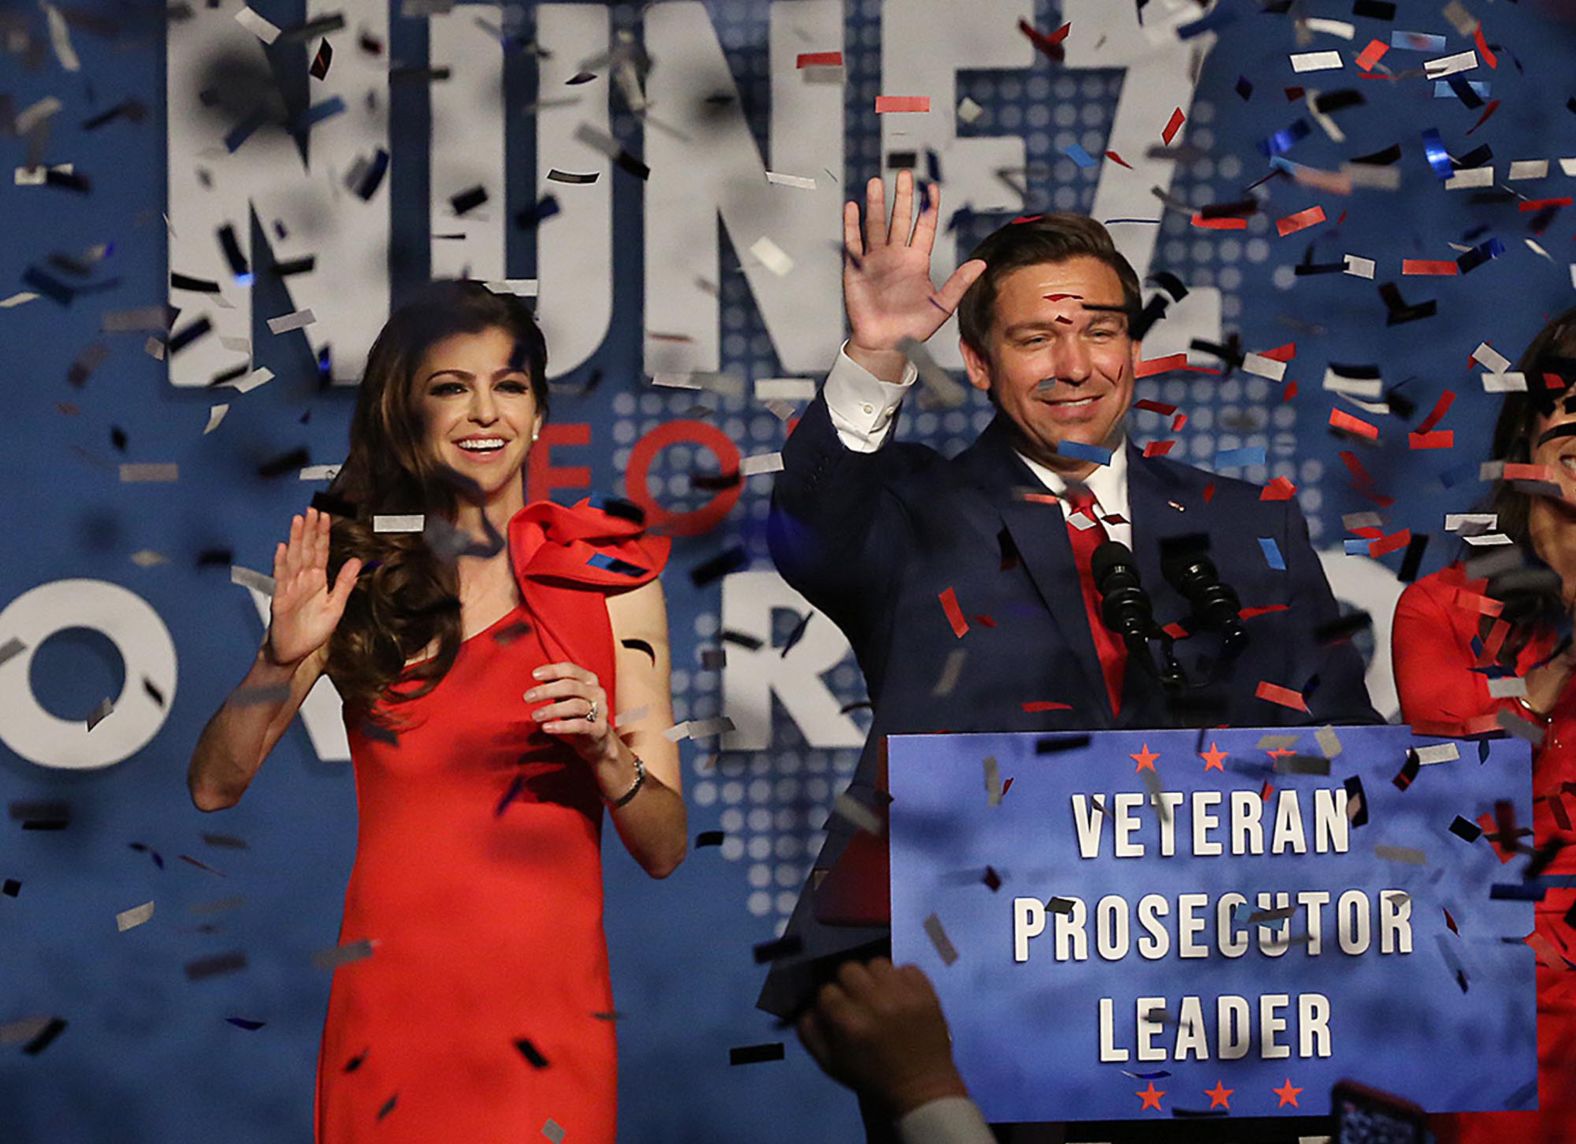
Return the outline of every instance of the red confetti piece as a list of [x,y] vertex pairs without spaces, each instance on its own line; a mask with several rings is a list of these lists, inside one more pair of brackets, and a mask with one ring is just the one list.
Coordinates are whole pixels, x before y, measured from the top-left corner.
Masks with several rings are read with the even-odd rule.
[[843,55],[841,51],[825,51],[821,52],[798,53],[796,66],[800,69],[810,67],[843,66]]
[[1500,616],[1503,609],[1502,602],[1472,591],[1458,588],[1454,593],[1452,600],[1453,605],[1464,610],[1471,611],[1494,617]]
[[976,622],[988,629],[994,629],[996,624],[993,618],[985,614],[978,614],[973,617]]
[[1290,500],[1296,493],[1296,486],[1290,479],[1283,476],[1277,476],[1260,490],[1260,501],[1281,501]]
[[1001,793],[1002,797],[1005,797],[1014,781],[1013,777],[1008,777],[1003,782]]
[[1018,28],[1041,52],[1054,61],[1061,62],[1065,57],[1065,49],[1061,46],[1070,29],[1070,23],[1064,24],[1054,32],[1048,34],[1040,31],[1031,25],[1027,20],[1020,18]]
[[1498,63],[1497,57],[1491,50],[1486,41],[1481,22],[1474,32],[1474,40],[1479,53],[1491,69],[1497,69]]
[[1519,212],[1528,213],[1552,207],[1559,208],[1571,206],[1574,200],[1571,196],[1523,201],[1519,205]]
[[1402,275],[1407,276],[1456,276],[1460,273],[1458,264],[1453,260],[1402,259]]
[[1373,39],[1356,58],[1356,65],[1363,71],[1371,71],[1379,61],[1389,50],[1389,45],[1380,39]]
[[1261,357],[1282,362],[1288,362],[1296,358],[1296,342],[1291,342],[1275,348],[1259,351]]
[[1035,503],[1050,505],[1059,505],[1060,501],[1054,494],[1044,493],[1024,493],[1022,499]]
[[1192,224],[1195,228],[1211,230],[1246,230],[1248,223],[1246,218],[1229,216],[1214,218],[1205,218],[1199,213],[1195,213],[1192,217]]
[[1442,907],[1447,926],[1453,933],[1459,934],[1459,930],[1455,920],[1448,909]]
[[1244,607],[1240,609],[1238,615],[1240,619],[1247,620],[1260,616],[1289,610],[1289,606],[1284,603],[1264,606]]
[[876,114],[911,112],[924,113],[930,111],[930,98],[926,96],[876,96],[875,109]]
[[1565,383],[1562,377],[1558,373],[1544,372],[1542,377],[1545,388],[1551,390],[1557,390],[1565,388]]
[[1255,693],[1257,698],[1305,713],[1310,713],[1302,694],[1298,691],[1265,681],[1259,681]]
[[1147,399],[1140,399],[1133,404],[1135,408],[1152,412],[1165,416],[1169,416],[1176,412],[1176,406]]
[[1261,802],[1266,802],[1275,789],[1273,785],[1267,779],[1263,784],[1260,792]]
[[1181,623],[1174,622],[1166,625],[1163,629],[1167,635],[1176,640],[1187,639],[1190,633]]
[[1211,480],[1207,482],[1202,494],[1202,498],[1206,504],[1211,503],[1214,498],[1216,487],[1214,480]]
[[956,637],[961,638],[969,631],[969,625],[961,610],[957,601],[955,591],[952,587],[947,587],[938,597],[950,625]]
[[1105,156],[1123,167],[1132,170],[1132,166],[1128,163],[1114,150],[1106,150]]
[[1389,536],[1372,541],[1369,546],[1369,556],[1376,559],[1405,547],[1410,543],[1411,533],[1409,529],[1403,529]]
[[1043,218],[1044,214],[1035,214],[1033,215],[1020,215],[1013,219],[1011,223],[1013,225],[1023,224],[1037,221]]
[[1184,352],[1160,358],[1137,362],[1134,373],[1135,378],[1143,378],[1173,370],[1185,369],[1188,363],[1187,354]]
[[1287,384],[1283,396],[1283,403],[1288,403],[1297,395],[1298,389],[1298,383],[1294,380]]
[[1494,619],[1489,634],[1484,644],[1483,660],[1485,664],[1491,663],[1497,659],[1507,638],[1512,630],[1512,625],[1502,619]]
[[1326,221],[1326,216],[1322,206],[1317,205],[1276,220],[1276,228],[1279,235],[1284,237]]
[[1526,463],[1507,463],[1504,467],[1503,479],[1507,481],[1523,480],[1544,481],[1551,483],[1558,483],[1558,479],[1553,468],[1549,466]]
[[1488,103],[1478,121],[1465,134],[1469,136],[1486,123],[1497,111],[1501,104],[1501,99],[1492,99]]
[[1171,427],[1171,432],[1179,432],[1188,422],[1188,414],[1179,412],[1173,419]]
[[1177,443],[1175,439],[1148,442],[1143,449],[1142,456],[1148,458],[1167,455]]
[[1414,450],[1441,449],[1453,448],[1454,442],[1454,435],[1453,430],[1437,430],[1426,432],[1411,432],[1408,436],[1409,448]]
[[1332,428],[1377,441],[1380,435],[1378,427],[1366,421],[1338,409],[1332,408],[1329,417],[1329,423]]
[[1163,143],[1169,146],[1187,118],[1180,108],[1175,108],[1162,133]]
[[1418,426],[1416,432],[1420,434],[1425,434],[1434,429],[1453,405],[1457,394],[1452,390],[1446,390],[1441,395],[1430,412]]
[[1021,704],[1022,710],[1027,713],[1038,713],[1052,711],[1062,711],[1073,710],[1069,704],[1050,701],[1026,701]]

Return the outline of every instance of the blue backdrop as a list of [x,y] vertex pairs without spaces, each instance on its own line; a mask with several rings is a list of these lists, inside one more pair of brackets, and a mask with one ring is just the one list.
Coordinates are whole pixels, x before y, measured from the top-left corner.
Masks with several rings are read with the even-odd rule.
[[[671,171],[606,166],[607,219],[571,219],[573,186],[550,184],[566,217],[513,221],[544,187],[537,122],[556,94],[538,90],[539,70],[580,65],[608,84],[606,59],[546,55],[537,25],[570,9],[598,9],[627,55],[667,12],[700,14],[703,33],[635,69],[655,90],[690,76],[684,49],[716,43],[733,93],[707,82],[689,94],[701,106],[737,106],[762,156],[792,127],[770,119],[782,83],[841,85],[841,170],[790,170],[820,180],[814,223],[834,238],[841,190],[907,159],[952,189],[953,238],[967,244],[1019,210],[1083,209],[1154,233],[1148,270],[1170,270],[1205,300],[1218,296],[1219,329],[1195,328],[1259,351],[1297,343],[1282,383],[1240,373],[1170,371],[1140,383],[1139,397],[1176,406],[1188,422],[1139,413],[1143,439],[1175,438],[1174,455],[1206,465],[1222,450],[1264,448],[1264,463],[1224,470],[1256,480],[1287,477],[1330,563],[1339,595],[1373,612],[1382,653],[1402,554],[1343,556],[1343,514],[1381,512],[1383,534],[1434,534],[1422,570],[1437,568],[1456,549],[1441,515],[1473,507],[1495,399],[1468,360],[1480,341],[1513,359],[1544,319],[1572,302],[1569,62],[1576,54],[1568,4],[1474,2],[1483,44],[1457,6],[1222,3],[1201,32],[1195,5],[1151,0],[1140,30],[1128,6],[1073,0],[708,0],[705,4],[488,7],[503,83],[490,209],[508,222],[502,272],[487,277],[532,278],[553,242],[570,256],[609,242],[610,316],[606,333],[554,384],[555,464],[585,473],[543,475],[556,497],[632,490],[676,512],[718,502],[689,476],[778,448],[787,407],[768,408],[748,384],[809,377],[832,358],[840,331],[795,332],[791,315],[769,328],[756,303],[773,285],[757,249],[770,211],[722,230],[715,368],[746,383],[691,390],[651,386],[650,258],[715,238],[668,228],[648,207]],[[172,73],[165,40],[192,25],[202,7],[93,1],[0,9],[0,135],[15,180],[4,180],[0,383],[6,388],[0,471],[0,1138],[133,1141],[304,1140],[328,977],[311,955],[333,943],[352,852],[355,800],[348,768],[320,727],[298,723],[240,807],[201,817],[186,797],[184,766],[204,721],[243,672],[262,622],[229,567],[266,568],[274,541],[318,485],[296,479],[343,456],[352,391],[323,384],[312,342],[263,323],[297,308],[261,240],[285,243],[267,212],[258,211],[250,344],[225,347],[275,375],[250,393],[172,383],[164,321],[126,313],[172,302],[181,332],[209,297],[168,289],[171,252],[202,242],[224,270],[213,228],[181,220],[201,217],[204,170],[235,169],[262,135],[225,158],[178,148],[166,113],[168,91],[234,124],[257,91],[223,58]],[[837,711],[864,696],[824,617],[805,622],[771,577],[762,529],[771,478],[751,477],[719,522],[678,541],[669,578],[678,719],[764,703],[765,743],[684,745],[693,832],[723,831],[721,846],[696,848],[673,879],[646,881],[615,844],[607,849],[608,921],[620,1025],[623,1136],[632,1141],[841,1140],[858,1131],[852,1099],[831,1086],[792,1042],[784,1062],[728,1067],[728,1047],[783,1037],[752,1006],[760,975],[749,948],[780,931],[820,838],[826,808],[852,767],[863,710]],[[396,287],[428,276],[435,232],[461,225],[432,208],[429,151],[464,148],[464,122],[435,128],[427,83],[406,78],[373,93],[388,116],[387,243],[362,253]],[[441,5],[395,5],[375,36],[371,7],[345,4],[345,27],[271,49],[273,84],[301,112],[313,101],[306,69],[325,34],[336,77],[375,59],[421,69],[428,61],[427,15]],[[899,433],[955,452],[990,418],[977,394],[957,409],[909,410]],[[652,155],[673,127],[673,97],[635,115],[626,94],[611,99],[610,132],[631,155]],[[1378,366],[1393,413],[1366,413],[1321,386],[1330,363]],[[1394,190],[1273,168],[1266,152],[1338,178],[1344,162],[1399,146]],[[1502,252],[1452,277],[1402,276],[1402,259],[1450,260],[1497,238]],[[1448,389],[1460,397],[1438,427],[1454,431],[1453,447],[1409,449],[1407,433]],[[1427,160],[1428,129],[1462,166],[1493,168],[1487,187],[1447,186]],[[761,651],[707,656],[733,615],[757,614]],[[1261,204],[1239,230],[1202,229],[1191,212],[1252,197]],[[1032,46],[1014,26],[1026,16],[1039,30],[1071,24],[1061,62]],[[873,111],[877,94],[933,95],[932,120]],[[1332,438],[1329,410],[1338,406],[1380,430],[1378,444]],[[365,147],[313,153],[337,196]],[[255,9],[281,29],[334,12],[284,0]],[[1454,85],[1428,77],[1423,62],[1475,50],[1478,63]],[[830,13],[839,37],[790,27],[772,51],[772,20]],[[193,959],[243,951],[245,970],[188,981]],[[1370,41],[1416,31],[1437,38],[1421,48],[1404,36],[1366,73],[1355,62]],[[1379,285],[1438,312],[1390,325]],[[720,554],[741,550],[735,574],[697,584],[685,573]],[[733,443],[702,445],[693,426],[659,449],[665,424],[699,420]],[[964,143],[1018,140],[1022,159],[992,164]],[[812,243],[787,223],[777,242],[817,274]],[[793,68],[793,53],[838,49],[843,69]],[[1275,220],[1321,205],[1325,221],[1282,237]],[[360,97],[311,128],[314,142],[365,110]],[[1341,70],[1298,72],[1298,52],[1338,52]],[[1374,279],[1296,268],[1374,259]],[[655,451],[642,489],[624,489],[641,440]],[[800,288],[805,313],[825,310],[825,274]],[[157,903],[147,924],[117,933],[117,913]],[[1185,111],[1168,156],[1155,159],[1172,107]],[[956,61],[968,44],[1004,44],[999,58]],[[178,465],[172,482],[120,465]],[[1352,450],[1370,479],[1362,488],[1338,455]],[[39,1019],[68,1023],[40,1052]],[[364,299],[374,329],[386,303],[376,290]],[[1382,654],[1375,702],[1389,707]]]

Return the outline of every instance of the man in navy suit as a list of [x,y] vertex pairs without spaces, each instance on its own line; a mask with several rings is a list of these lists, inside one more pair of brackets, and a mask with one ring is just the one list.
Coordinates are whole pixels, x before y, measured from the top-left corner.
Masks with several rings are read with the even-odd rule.
[[[1140,306],[1138,277],[1099,223],[1081,216],[1049,215],[1010,224],[993,233],[938,291],[929,277],[940,195],[914,217],[914,181],[902,172],[888,222],[881,180],[869,182],[863,229],[857,203],[845,205],[845,301],[851,333],[823,388],[785,444],[771,518],[771,551],[784,578],[846,632],[864,672],[874,710],[872,729],[849,795],[861,805],[833,815],[826,844],[787,932],[803,940],[802,954],[776,962],[759,1004],[782,1016],[808,1003],[824,967],[849,948],[878,948],[886,930],[870,897],[885,898],[882,844],[856,826],[884,813],[884,741],[887,734],[950,731],[1075,731],[1106,728],[1378,722],[1364,687],[1362,658],[1350,643],[1319,638],[1339,614],[1295,500],[1138,450],[1124,435],[1140,347],[1130,331]],[[927,447],[889,441],[899,405],[917,375],[902,347],[929,339],[956,308],[969,382],[991,396],[997,416],[972,445],[950,461]],[[1137,655],[1100,622],[1088,551],[1105,538],[1128,545],[1158,624],[1180,624],[1190,633],[1175,646],[1188,686],[1164,688],[1142,644]],[[1168,560],[1204,553],[1240,597],[1242,646],[1233,651],[1163,573]],[[858,834],[844,871],[834,869]]]

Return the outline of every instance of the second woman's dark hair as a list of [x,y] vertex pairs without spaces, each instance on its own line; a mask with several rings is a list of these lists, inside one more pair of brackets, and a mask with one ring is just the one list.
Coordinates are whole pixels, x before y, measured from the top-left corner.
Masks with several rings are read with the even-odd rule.
[[[537,408],[545,418],[548,407],[545,342],[529,309],[513,294],[495,293],[479,282],[448,280],[428,283],[407,297],[388,319],[369,352],[351,424],[349,453],[329,491],[329,497],[353,507],[356,515],[336,517],[332,527],[329,581],[348,557],[360,557],[366,564],[329,646],[327,669],[348,708],[361,720],[380,721],[373,710],[378,700],[404,701],[430,692],[452,666],[462,640],[457,578],[454,563],[435,552],[421,533],[376,533],[374,516],[412,514],[452,521],[468,483],[428,453],[419,405],[416,370],[431,347],[451,336],[501,329],[513,337],[514,363],[527,373]],[[406,671],[405,663],[437,641],[437,653]],[[419,684],[413,690],[387,691],[402,676]]]

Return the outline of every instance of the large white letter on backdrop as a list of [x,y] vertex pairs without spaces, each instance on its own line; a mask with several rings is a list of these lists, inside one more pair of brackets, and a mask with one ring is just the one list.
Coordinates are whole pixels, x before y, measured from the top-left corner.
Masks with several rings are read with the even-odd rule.
[[[429,17],[429,67],[449,69],[449,79],[430,85],[431,133],[429,156],[429,187],[431,278],[506,279],[507,193],[505,174],[505,119],[502,45],[488,26],[497,27],[503,9],[493,5],[466,4]],[[479,187],[486,193],[486,202],[457,213],[453,199]]]
[[721,629],[749,634],[763,640],[762,646],[754,651],[729,643],[723,677],[723,711],[732,719],[736,729],[723,736],[723,750],[750,751],[767,750],[772,744],[772,697],[774,693],[809,745],[815,748],[861,747],[866,737],[852,718],[842,712],[839,701],[819,676],[841,663],[850,651],[843,633],[825,616],[813,616],[799,641],[786,654],[771,645],[773,611],[784,608],[802,616],[812,610],[809,604],[774,571],[750,571],[727,576],[722,580]]
[[841,0],[778,0],[770,8],[770,170],[815,180],[814,190],[771,184],[739,103],[738,92],[704,5],[687,1],[651,5],[645,15],[646,46],[656,64],[650,75],[645,159],[651,169],[645,196],[645,318],[648,332],[686,335],[691,341],[647,344],[646,372],[716,371],[719,361],[719,247],[717,219],[720,214],[783,367],[790,372],[822,371],[842,331],[840,234],[844,156],[843,85],[821,82],[795,65],[799,52],[842,50]]
[[[390,221],[388,176],[368,202],[347,190],[344,182],[354,163],[388,151],[386,59],[349,48],[338,52],[324,81],[312,80],[313,108],[329,111],[337,98],[344,108],[310,126],[305,166],[293,138],[278,126],[260,126],[231,153],[224,140],[237,123],[229,111],[204,105],[203,94],[233,83],[238,63],[267,77],[268,66],[259,38],[235,20],[243,0],[192,5],[190,17],[167,25],[169,270],[220,284],[220,294],[170,289],[170,302],[184,311],[175,328],[206,315],[214,330],[169,358],[169,380],[179,386],[207,386],[215,374],[250,362],[253,325],[251,277],[236,277],[217,235],[228,224],[249,269],[255,264],[250,240],[253,209],[279,261],[315,255],[314,270],[285,279],[294,309],[310,309],[317,320],[304,331],[315,354],[331,340],[335,380],[354,382],[360,375],[366,352],[388,313]],[[349,25],[388,42],[388,0],[306,0],[305,19],[343,13]]]

